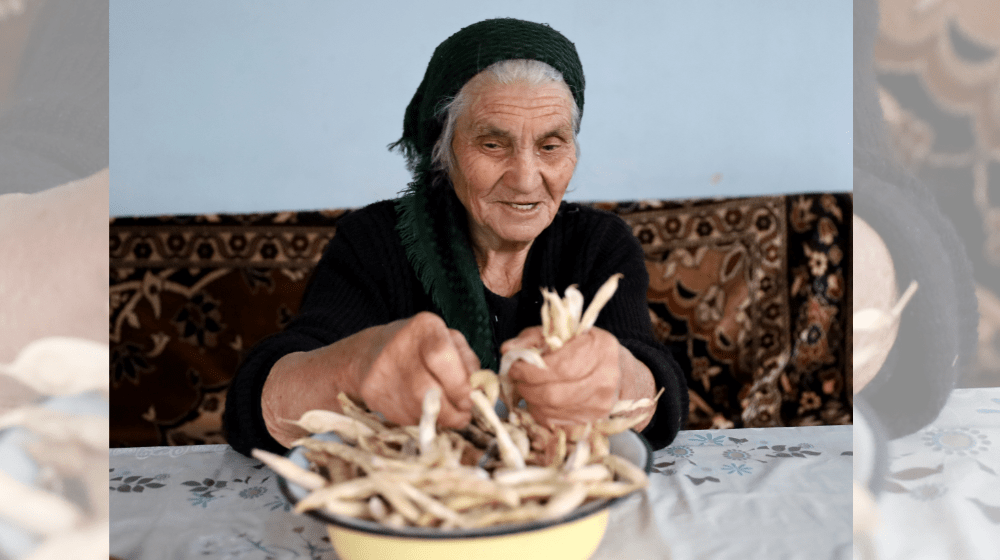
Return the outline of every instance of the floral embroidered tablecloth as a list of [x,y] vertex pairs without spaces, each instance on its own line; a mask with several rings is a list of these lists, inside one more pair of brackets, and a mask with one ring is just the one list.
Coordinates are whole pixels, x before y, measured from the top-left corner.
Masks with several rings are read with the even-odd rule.
[[[655,452],[649,490],[620,503],[612,512],[607,533],[594,557],[601,559],[725,559],[771,558],[850,559],[852,543],[851,526],[852,426],[820,426],[816,427],[682,431],[671,445]],[[109,483],[111,510],[110,538],[112,555],[129,560],[205,559],[336,559],[323,526],[310,518],[293,514],[276,484],[275,475],[258,461],[243,456],[224,445],[179,447],[123,448],[110,450]]]
[[888,469],[877,502],[881,523],[874,537],[877,560],[968,559],[992,560],[1000,557],[1000,388],[956,389],[937,419],[923,430],[888,443]]

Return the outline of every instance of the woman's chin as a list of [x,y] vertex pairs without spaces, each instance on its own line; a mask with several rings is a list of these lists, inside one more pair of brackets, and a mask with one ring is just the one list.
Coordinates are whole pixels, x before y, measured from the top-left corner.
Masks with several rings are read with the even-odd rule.
[[491,229],[495,232],[500,239],[510,243],[530,243],[550,224],[552,217],[547,208],[539,206],[530,211],[516,210],[512,209],[508,212],[504,212],[494,218]]
[[532,243],[536,237],[540,234],[544,227],[520,226],[512,227],[508,224],[506,224],[497,231],[497,236],[502,243],[509,245],[523,245]]

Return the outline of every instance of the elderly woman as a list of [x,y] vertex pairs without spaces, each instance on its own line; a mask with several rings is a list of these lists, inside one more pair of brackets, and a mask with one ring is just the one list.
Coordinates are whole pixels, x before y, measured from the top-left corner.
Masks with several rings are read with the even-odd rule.
[[230,389],[225,417],[229,443],[244,454],[256,447],[279,451],[302,434],[286,421],[314,408],[339,410],[337,395],[342,391],[397,424],[417,424],[425,391],[438,386],[444,394],[439,425],[462,428],[471,420],[470,374],[482,366],[496,370],[499,355],[513,347],[541,347],[541,287],[560,291],[575,283],[588,301],[613,273],[625,274],[617,290],[591,330],[545,356],[545,370],[517,361],[509,374],[535,419],[554,422],[584,422],[605,416],[617,400],[650,397],[665,388],[650,423],[639,428],[655,447],[667,445],[682,426],[688,410],[685,377],[667,349],[654,341],[646,302],[647,276],[642,251],[627,225],[614,215],[562,201],[580,154],[577,139],[584,98],[584,75],[574,45],[550,26],[512,19],[477,22],[450,37],[435,50],[423,80],[406,111],[403,137],[392,146],[402,150],[415,179],[400,199],[378,202],[344,217],[311,280],[299,313],[284,331],[261,342],[249,352]]

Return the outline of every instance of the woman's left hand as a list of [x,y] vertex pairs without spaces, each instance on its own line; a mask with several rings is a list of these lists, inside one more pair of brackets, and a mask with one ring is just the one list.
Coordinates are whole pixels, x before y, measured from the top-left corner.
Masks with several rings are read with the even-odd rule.
[[[631,354],[621,346],[615,336],[603,329],[594,327],[576,336],[558,350],[543,352],[543,357],[548,367],[543,369],[521,360],[516,361],[509,370],[509,376],[517,393],[523,398],[532,417],[542,423],[584,423],[606,417],[620,396],[623,373],[622,367],[623,351],[633,360]],[[541,327],[530,327],[501,346],[502,353],[514,348],[545,348]]]

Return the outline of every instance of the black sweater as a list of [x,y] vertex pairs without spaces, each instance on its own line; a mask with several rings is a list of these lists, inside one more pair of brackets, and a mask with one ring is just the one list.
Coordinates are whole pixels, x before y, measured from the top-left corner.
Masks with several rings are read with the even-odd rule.
[[[264,339],[250,350],[230,386],[224,419],[229,444],[244,455],[255,447],[282,453],[284,449],[266,432],[260,403],[262,387],[274,363],[286,354],[323,347],[364,329],[415,315],[422,311],[439,312],[422,287],[406,255],[397,232],[394,200],[375,203],[341,218],[337,232],[310,279],[299,312],[284,331]],[[561,294],[570,284],[577,284],[588,304],[606,279],[618,271],[625,274],[614,296],[601,312],[595,325],[610,332],[652,371],[657,388],[665,387],[652,420],[642,433],[655,449],[668,445],[683,426],[688,414],[687,379],[670,352],[653,338],[646,297],[648,278],[641,247],[624,221],[609,212],[564,202],[552,222],[535,241],[526,260],[521,292],[508,299],[486,290],[487,302],[494,321],[494,351],[498,353],[500,344],[525,328],[540,325],[541,287],[554,288]]]

